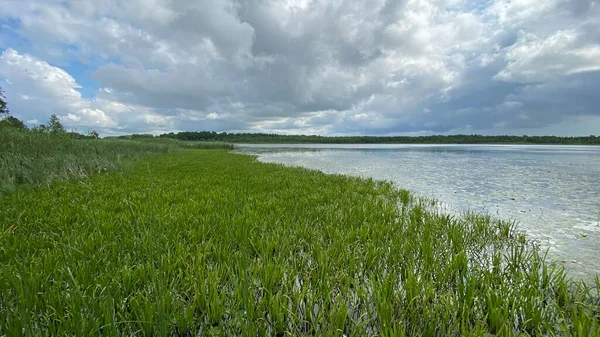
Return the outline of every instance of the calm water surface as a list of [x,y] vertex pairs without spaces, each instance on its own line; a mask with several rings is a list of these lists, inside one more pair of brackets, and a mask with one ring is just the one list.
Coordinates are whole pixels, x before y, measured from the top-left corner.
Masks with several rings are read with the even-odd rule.
[[337,173],[392,181],[397,187],[412,190],[423,196],[434,197],[440,201],[447,212],[471,211],[488,213],[499,218],[516,220],[529,237],[538,241],[549,250],[550,258],[564,264],[573,274],[586,278],[600,272],[600,147],[589,146],[511,145],[299,145],[271,145],[241,144],[236,146],[239,152],[256,155],[260,161],[315,169],[330,173]]

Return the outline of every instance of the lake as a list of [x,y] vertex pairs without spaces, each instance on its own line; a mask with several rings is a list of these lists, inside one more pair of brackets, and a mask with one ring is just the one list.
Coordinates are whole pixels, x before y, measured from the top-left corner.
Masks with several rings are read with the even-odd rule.
[[498,218],[517,221],[520,228],[549,252],[549,257],[562,264],[575,276],[586,278],[600,272],[600,146],[508,145],[394,145],[267,144],[237,144],[236,151],[257,156],[259,161],[316,169],[328,173],[336,173],[391,181],[399,188],[409,189],[420,195],[437,198],[444,210],[454,214],[469,211],[487,213]]

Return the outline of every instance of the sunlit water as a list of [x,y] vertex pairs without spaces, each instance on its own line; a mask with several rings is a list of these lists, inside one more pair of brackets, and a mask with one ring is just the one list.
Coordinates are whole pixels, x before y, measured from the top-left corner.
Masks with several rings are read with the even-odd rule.
[[588,146],[466,145],[257,145],[244,144],[236,146],[238,152],[257,155],[260,161],[315,169],[330,173],[337,173],[392,181],[397,187],[412,190],[423,196],[433,197],[440,201],[447,212],[461,212],[465,211],[484,212],[499,218],[515,220],[531,239],[539,241],[542,246],[549,249],[549,258],[565,265],[574,275],[588,278],[600,272],[600,147]]

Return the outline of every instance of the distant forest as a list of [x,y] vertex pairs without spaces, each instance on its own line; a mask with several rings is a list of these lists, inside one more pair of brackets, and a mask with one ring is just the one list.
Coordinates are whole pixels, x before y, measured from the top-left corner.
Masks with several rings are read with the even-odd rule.
[[[502,135],[498,136],[468,135],[461,134],[457,135],[407,136],[349,136],[331,137],[311,135],[283,135],[259,133],[236,133],[200,131],[201,132],[184,132],[160,134],[160,138],[170,138],[188,141],[213,141],[235,143],[308,143],[331,144],[562,144],[585,145],[600,145],[600,137],[592,135],[584,137],[531,136],[514,136]],[[129,138],[144,138],[155,136],[144,134],[123,136]]]

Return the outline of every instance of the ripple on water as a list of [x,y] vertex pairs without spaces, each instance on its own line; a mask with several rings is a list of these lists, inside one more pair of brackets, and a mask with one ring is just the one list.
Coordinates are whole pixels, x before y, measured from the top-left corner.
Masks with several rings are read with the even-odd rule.
[[548,249],[551,258],[562,263],[576,275],[589,276],[600,272],[600,228],[599,224],[600,200],[600,147],[588,146],[530,146],[508,145],[389,145],[351,146],[319,145],[315,146],[295,145],[293,149],[275,145],[252,147],[243,145],[237,150],[258,155],[260,161],[317,169],[329,173],[337,173],[388,180],[398,186],[440,200],[449,212],[463,212],[467,210],[486,213],[496,217],[516,220],[531,239],[537,240],[544,249]]

